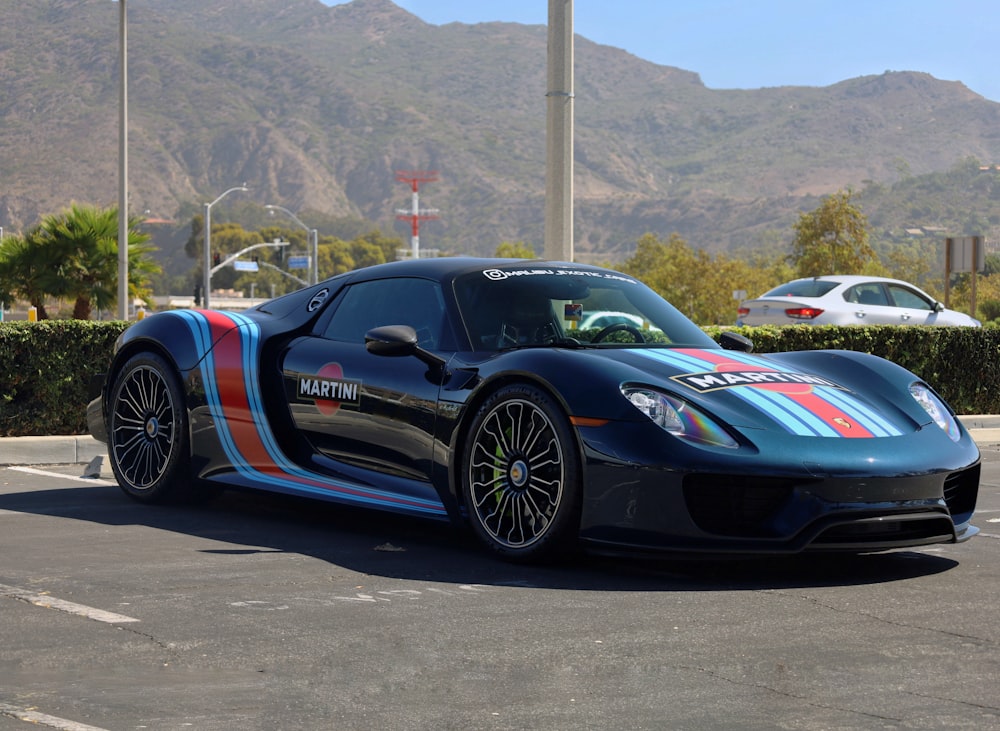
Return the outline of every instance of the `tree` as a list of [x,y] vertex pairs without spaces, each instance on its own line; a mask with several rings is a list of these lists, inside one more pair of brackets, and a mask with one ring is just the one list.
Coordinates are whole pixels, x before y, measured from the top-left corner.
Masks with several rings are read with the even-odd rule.
[[853,194],[850,190],[842,190],[824,198],[820,206],[812,212],[801,214],[794,228],[796,233],[790,260],[802,277],[836,274],[847,274],[862,273],[868,264],[878,262],[877,255],[869,243],[869,225],[866,216],[851,202]]
[[[73,318],[89,319],[93,306],[110,309],[116,303],[118,280],[118,216],[116,208],[104,209],[73,204],[71,208],[59,214],[45,216],[41,222],[25,233],[24,238],[6,237],[0,249],[0,282],[7,282],[4,297],[8,299],[12,296],[24,299],[37,309],[39,319],[49,318],[44,303],[47,296],[74,299]],[[145,296],[150,275],[160,269],[151,259],[152,247],[148,244],[149,236],[136,230],[140,219],[130,219],[128,235],[129,259],[129,290],[131,296]]]
[[[118,208],[103,209],[73,204],[68,210],[60,214],[45,216],[37,229],[37,242],[45,252],[44,258],[51,263],[50,276],[46,278],[46,289],[49,295],[74,299],[73,318],[78,319],[89,319],[94,305],[99,309],[110,309],[116,304],[118,283]],[[148,296],[148,278],[161,268],[151,260],[153,248],[149,243],[150,236],[137,230],[141,219],[129,218],[127,239],[129,271],[129,296]]]
[[675,232],[665,243],[650,232],[640,237],[635,255],[621,265],[620,270],[643,281],[699,325],[732,324],[736,318],[737,303],[732,295],[739,290],[747,290],[748,294],[755,295],[767,290],[787,279],[788,270],[779,257],[772,261],[759,257],[752,262],[737,258],[731,258],[721,253],[713,256],[702,250],[694,250]]
[[350,245],[345,241],[332,237],[325,237],[319,241],[319,278],[323,279],[343,272],[350,271],[356,268],[355,262],[351,252]]
[[352,249],[352,255],[355,259],[357,268],[395,260],[398,251],[403,245],[402,239],[397,236],[383,234],[379,229],[374,229],[357,237],[350,242]]
[[499,244],[495,252],[495,256],[502,258],[527,259],[532,259],[537,258],[533,246],[522,241],[516,242],[503,242]]
[[22,237],[11,236],[5,237],[0,248],[0,296],[6,305],[17,299],[23,299],[36,309],[39,319],[47,319],[48,315],[44,305],[46,295],[45,280],[51,273],[52,263],[45,258],[46,251],[35,243],[36,230],[30,230]]

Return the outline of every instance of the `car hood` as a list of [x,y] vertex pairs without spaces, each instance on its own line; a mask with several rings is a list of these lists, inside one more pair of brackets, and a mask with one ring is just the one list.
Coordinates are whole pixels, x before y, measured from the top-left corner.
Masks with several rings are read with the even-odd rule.
[[[781,355],[768,357],[718,349],[636,349],[609,351],[618,362],[625,362],[633,369],[635,385],[648,385],[668,390],[732,426],[742,429],[774,431],[794,436],[841,438],[871,438],[894,437],[913,432],[931,420],[909,395],[902,378],[887,379],[886,375],[864,367],[849,358],[830,360],[850,373],[849,384],[828,372],[835,369],[802,368],[802,363],[783,362]],[[865,388],[857,388],[858,382],[867,384]]]

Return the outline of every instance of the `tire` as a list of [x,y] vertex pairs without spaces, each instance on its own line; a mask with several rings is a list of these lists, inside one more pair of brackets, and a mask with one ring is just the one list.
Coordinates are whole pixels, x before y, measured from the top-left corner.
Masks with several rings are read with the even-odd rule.
[[159,355],[148,351],[132,356],[117,373],[109,392],[108,421],[108,451],[112,469],[120,487],[128,496],[142,503],[157,503],[187,500],[192,496],[192,482],[188,463],[189,449],[188,417],[179,378],[170,365]]
[[507,560],[522,563],[534,563],[568,554],[575,545],[579,526],[581,491],[579,455],[567,417],[548,395],[530,384],[517,384],[501,388],[484,402],[471,423],[469,440],[465,448],[462,471],[462,491],[471,526],[477,537],[495,554]]

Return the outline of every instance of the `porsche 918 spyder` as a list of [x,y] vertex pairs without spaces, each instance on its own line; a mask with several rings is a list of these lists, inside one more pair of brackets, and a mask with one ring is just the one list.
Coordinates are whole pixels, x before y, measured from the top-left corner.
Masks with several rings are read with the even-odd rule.
[[[592,266],[533,260],[443,258],[395,262],[345,273],[241,312],[167,310],[134,323],[119,339],[105,380],[88,407],[88,428],[107,445],[110,463],[122,491],[142,503],[189,498],[221,488],[259,489],[467,524],[486,547],[509,561],[539,561],[580,548],[598,552],[772,554],[824,551],[865,552],[962,541],[978,532],[971,524],[979,487],[980,457],[976,444],[931,386],[892,362],[859,352],[819,351],[755,355],[747,338],[727,332],[717,342],[634,277]],[[592,311],[627,314],[604,328],[581,326]]]

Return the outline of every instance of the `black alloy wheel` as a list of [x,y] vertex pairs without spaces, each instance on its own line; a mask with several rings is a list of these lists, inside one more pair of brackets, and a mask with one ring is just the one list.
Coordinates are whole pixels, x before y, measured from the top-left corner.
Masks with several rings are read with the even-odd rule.
[[579,522],[581,485],[578,451],[567,417],[548,395],[532,385],[519,384],[502,387],[483,404],[472,423],[463,463],[463,495],[474,532],[487,547],[503,558],[518,562],[535,562],[564,553],[575,543]]
[[187,496],[191,485],[186,464],[188,448],[188,420],[178,376],[162,357],[154,353],[140,353],[130,358],[118,372],[109,393],[108,423],[109,453],[112,469],[122,490],[131,497],[141,502],[155,503]]

